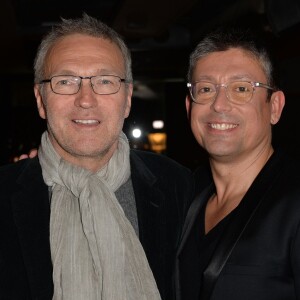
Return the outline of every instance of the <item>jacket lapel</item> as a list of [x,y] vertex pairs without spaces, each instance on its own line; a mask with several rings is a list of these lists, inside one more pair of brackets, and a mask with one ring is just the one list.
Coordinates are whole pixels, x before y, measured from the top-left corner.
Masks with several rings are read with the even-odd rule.
[[37,299],[52,299],[53,284],[52,283],[52,267],[50,251],[49,234],[49,228],[50,212],[48,190],[43,180],[40,166],[37,159],[30,160],[27,166],[23,172],[19,177],[17,181],[19,189],[16,190],[12,197],[12,204],[13,214],[18,234],[25,267],[27,272],[29,284],[31,289],[32,298]]
[[164,194],[156,186],[157,178],[148,168],[140,157],[133,152],[131,152],[131,167],[132,171],[131,174],[137,209],[139,232],[139,238],[146,252],[147,256],[153,253],[150,249],[154,249],[160,238],[160,233],[157,229],[162,227],[160,225],[162,221],[160,217],[160,210],[165,198]]
[[206,202],[208,198],[212,193],[215,188],[213,183],[212,183],[204,189],[201,193],[197,195],[190,206],[186,216],[185,221],[182,232],[182,235],[177,251],[175,263],[175,271],[174,275],[175,283],[175,292],[177,300],[186,300],[181,298],[180,279],[180,254],[183,249],[192,229],[196,219],[201,210],[201,209]]
[[182,236],[177,252],[177,256],[179,255],[181,251],[184,246],[187,239],[190,234],[190,232],[193,227],[195,221],[201,209],[206,202],[208,198],[212,193],[214,189],[214,185],[212,182],[210,185],[203,190],[200,194],[196,196],[191,205],[186,216],[185,221],[182,232]]

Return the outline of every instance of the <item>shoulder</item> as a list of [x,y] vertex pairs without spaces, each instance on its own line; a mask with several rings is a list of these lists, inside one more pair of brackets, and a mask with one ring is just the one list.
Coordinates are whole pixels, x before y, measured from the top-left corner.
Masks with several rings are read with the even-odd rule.
[[41,168],[37,157],[32,159],[25,159],[15,163],[4,165],[0,167],[0,186],[2,190],[11,187],[15,185],[20,181],[28,179],[29,175],[36,179],[38,179],[41,175]]
[[29,159],[25,159],[17,162],[1,166],[0,169],[0,182],[16,179],[22,172],[26,167],[28,164]]
[[281,150],[276,150],[255,179],[249,190],[249,194],[253,197],[263,197],[264,200],[260,206],[260,212],[264,217],[266,224],[269,215],[271,224],[275,218],[278,225],[282,219],[282,224],[283,229],[293,225],[294,226],[300,222],[300,217],[299,213],[300,207],[300,180],[299,167],[300,165],[298,160],[291,157]]
[[204,163],[201,165],[195,170],[193,174],[193,178],[195,182],[196,188],[196,192],[197,194],[201,192],[202,192],[202,190],[212,183],[213,179],[211,172],[210,166],[208,161],[205,163]]
[[300,189],[300,184],[299,186],[300,178],[300,160],[297,158],[288,155],[288,153],[281,149],[276,149],[276,150],[273,155],[270,159],[268,163],[270,165],[278,166],[277,171],[278,169],[278,178],[281,184],[296,185],[294,186],[298,188],[296,189]]
[[164,176],[168,175],[169,176],[178,176],[182,177],[186,176],[187,177],[192,178],[192,174],[190,170],[168,157],[164,155],[156,154],[151,152],[138,150],[131,150],[131,162],[132,168],[148,168],[152,172],[157,175]]
[[173,215],[178,224],[174,224],[174,228],[183,222],[183,217],[185,214],[189,205],[193,198],[195,189],[192,174],[190,170],[171,159],[165,156],[145,151],[132,150],[130,159],[131,161],[131,176],[136,199],[137,203],[142,203],[141,199],[151,199],[151,203],[160,199],[165,199],[163,203],[165,217],[172,218]]

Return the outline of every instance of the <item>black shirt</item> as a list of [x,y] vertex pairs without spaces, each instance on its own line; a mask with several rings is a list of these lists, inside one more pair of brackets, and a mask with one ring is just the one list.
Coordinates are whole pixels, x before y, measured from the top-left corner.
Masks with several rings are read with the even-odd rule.
[[186,296],[184,300],[199,300],[202,281],[202,275],[208,264],[217,245],[218,241],[224,230],[234,211],[234,210],[213,227],[206,235],[205,232],[205,211],[206,205],[204,205],[196,219],[190,234],[186,242],[184,250],[185,255],[182,257],[185,267],[181,275],[181,279],[183,276],[185,280],[181,280],[181,286],[182,294]]

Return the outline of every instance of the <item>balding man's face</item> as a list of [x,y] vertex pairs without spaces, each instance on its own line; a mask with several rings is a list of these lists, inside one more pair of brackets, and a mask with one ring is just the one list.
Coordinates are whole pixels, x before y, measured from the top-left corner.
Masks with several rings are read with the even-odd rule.
[[[89,79],[83,79],[81,87],[78,93],[73,95],[60,95],[53,93],[48,83],[44,84],[44,93],[41,95],[36,85],[35,90],[40,116],[46,119],[51,140],[57,152],[64,158],[72,163],[80,165],[84,167],[86,162],[95,170],[102,166],[111,156],[117,146],[119,133],[122,129],[124,120],[129,114],[131,103],[132,86],[127,87],[122,82],[120,89],[117,93],[109,95],[98,95],[93,92]],[[57,75],[93,76],[98,75],[114,75],[124,78],[125,74],[124,60],[119,48],[108,40],[77,34],[65,37],[55,44],[48,56],[46,67],[47,79]]]

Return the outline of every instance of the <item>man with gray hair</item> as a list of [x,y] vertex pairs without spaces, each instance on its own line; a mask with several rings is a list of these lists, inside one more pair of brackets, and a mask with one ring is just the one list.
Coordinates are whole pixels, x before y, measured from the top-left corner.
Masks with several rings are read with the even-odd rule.
[[184,206],[188,203],[193,189],[189,171],[167,158],[147,152],[130,150],[128,141],[122,130],[124,120],[130,112],[132,91],[133,91],[130,54],[122,39],[110,27],[84,14],[82,18],[74,20],[64,20],[43,39],[35,60],[35,81],[34,90],[39,114],[47,123],[47,131],[43,134],[37,157],[0,168],[0,189],[1,193],[0,210],[1,241],[0,252],[0,299],[69,299],[76,300],[171,299],[171,277],[176,244],[183,219]]

